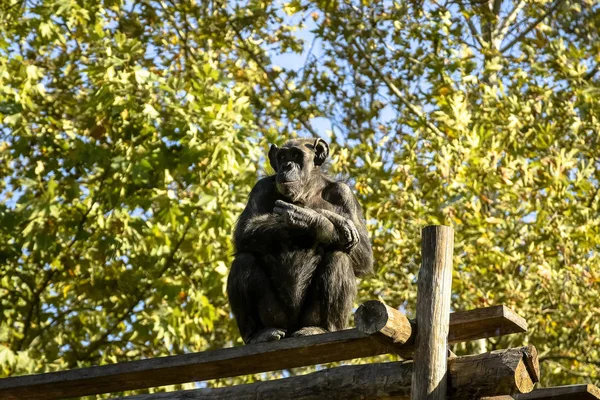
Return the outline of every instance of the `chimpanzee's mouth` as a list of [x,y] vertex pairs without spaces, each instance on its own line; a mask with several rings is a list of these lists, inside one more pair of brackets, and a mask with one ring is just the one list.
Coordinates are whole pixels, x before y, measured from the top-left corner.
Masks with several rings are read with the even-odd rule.
[[296,180],[297,181],[291,181],[281,182],[277,183],[277,189],[282,195],[287,196],[291,196],[298,191],[298,185],[300,181]]
[[299,178],[295,176],[277,176],[276,183],[278,185],[289,185],[296,184],[300,182]]

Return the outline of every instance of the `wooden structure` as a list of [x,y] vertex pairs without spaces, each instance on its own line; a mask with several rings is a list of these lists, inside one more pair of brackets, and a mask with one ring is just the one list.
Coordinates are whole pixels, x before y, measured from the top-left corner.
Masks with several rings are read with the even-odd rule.
[[398,310],[376,300],[361,304],[354,315],[356,328],[325,334],[217,350],[57,372],[0,379],[0,399],[49,400],[154,387],[264,372],[386,354],[398,354],[408,361],[344,366],[322,370],[307,375],[223,388],[208,388],[125,397],[129,400],[190,399],[334,399],[382,398],[389,399],[479,399],[498,400],[553,399],[600,399],[600,391],[593,386],[580,385],[532,390],[541,377],[536,349],[530,346],[457,357],[447,349],[448,344],[527,331],[527,322],[513,311],[502,305],[467,311],[449,313],[452,249],[452,229],[445,227],[428,227],[423,230],[423,263],[419,278],[416,321],[410,321]]
[[[422,233],[422,265],[419,272],[417,298],[417,330],[414,363],[414,371],[412,375],[411,397],[414,399],[445,400],[447,396],[448,370],[448,351],[447,340],[448,334],[452,279],[452,267],[454,232],[452,228],[445,226],[427,226]],[[459,377],[454,377],[454,381]]]
[[547,388],[540,388],[528,393],[511,396],[498,396],[485,398],[485,400],[535,400],[539,399],[550,400],[596,400],[600,399],[600,389],[593,385],[587,384],[582,384],[580,385],[571,385]]

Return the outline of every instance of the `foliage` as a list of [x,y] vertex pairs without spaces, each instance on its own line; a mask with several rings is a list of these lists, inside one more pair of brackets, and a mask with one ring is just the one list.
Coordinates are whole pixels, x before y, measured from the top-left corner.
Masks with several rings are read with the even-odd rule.
[[181,39],[168,20],[169,11],[136,5],[127,12],[120,3],[103,4],[56,1],[37,6],[14,7],[5,20],[3,37],[12,38],[2,44],[0,97],[3,110],[1,170],[4,201],[0,207],[1,304],[2,370],[4,375],[53,370],[219,347],[237,338],[226,308],[223,286],[232,249],[228,236],[256,177],[257,142],[246,84],[230,80],[218,63],[228,54],[207,48],[186,56],[181,52]]
[[[269,0],[225,3],[220,1],[14,0],[0,14],[0,223],[0,364],[3,375],[46,371],[215,348],[241,343],[228,311],[222,285],[232,254],[230,234],[251,186],[265,171],[263,154],[267,144],[294,135],[320,135],[332,140],[332,172],[350,180],[364,207],[376,255],[376,274],[361,284],[361,299],[376,298],[414,311],[416,273],[419,265],[419,229],[428,224],[451,224],[456,230],[453,308],[464,309],[504,303],[528,319],[530,333],[486,340],[488,349],[533,343],[541,353],[544,384],[599,383],[600,305],[599,129],[600,101],[600,7],[597,0],[446,2],[293,1],[283,4]],[[475,350],[462,345],[458,354]]]

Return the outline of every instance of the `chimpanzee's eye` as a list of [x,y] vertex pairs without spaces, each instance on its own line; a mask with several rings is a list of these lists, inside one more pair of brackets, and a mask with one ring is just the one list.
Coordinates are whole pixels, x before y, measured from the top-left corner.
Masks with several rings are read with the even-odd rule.
[[299,162],[302,160],[302,156],[301,154],[296,152],[295,154],[294,152],[294,161]]

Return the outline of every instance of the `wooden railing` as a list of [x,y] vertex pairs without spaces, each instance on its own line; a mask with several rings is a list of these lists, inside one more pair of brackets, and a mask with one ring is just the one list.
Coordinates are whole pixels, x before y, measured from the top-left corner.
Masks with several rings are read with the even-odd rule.
[[[533,390],[535,383],[541,379],[537,352],[533,346],[528,346],[457,357],[447,349],[449,344],[499,336],[527,331],[527,322],[504,305],[446,314],[445,329],[432,329],[432,325],[445,322],[434,312],[426,319],[409,320],[396,309],[376,301],[370,301],[360,306],[355,314],[355,329],[224,349],[41,374],[0,379],[0,399],[49,400],[148,388],[265,372],[387,354],[397,354],[406,359],[414,358],[420,361],[411,361],[350,365],[327,369],[306,375],[223,388],[207,388],[184,391],[128,396],[126,400],[193,399],[274,399],[279,398],[312,399],[402,398],[415,400],[484,398],[497,400],[516,399],[600,399],[600,392],[595,386],[583,385]],[[428,307],[434,309],[441,296],[450,296],[449,287],[442,288],[438,278],[428,278],[438,273],[440,277],[449,271],[435,271],[435,268],[449,268],[448,263],[439,258],[444,251],[451,257],[451,250],[449,242],[435,239],[435,235],[450,228],[436,229],[429,243],[428,257],[424,257],[420,279],[431,279],[430,285],[418,285],[422,293],[438,291],[439,296],[418,296],[417,310],[426,316]],[[428,337],[428,346],[419,346],[419,337]],[[423,348],[442,345],[443,353]],[[413,366],[427,366],[417,371]]]

